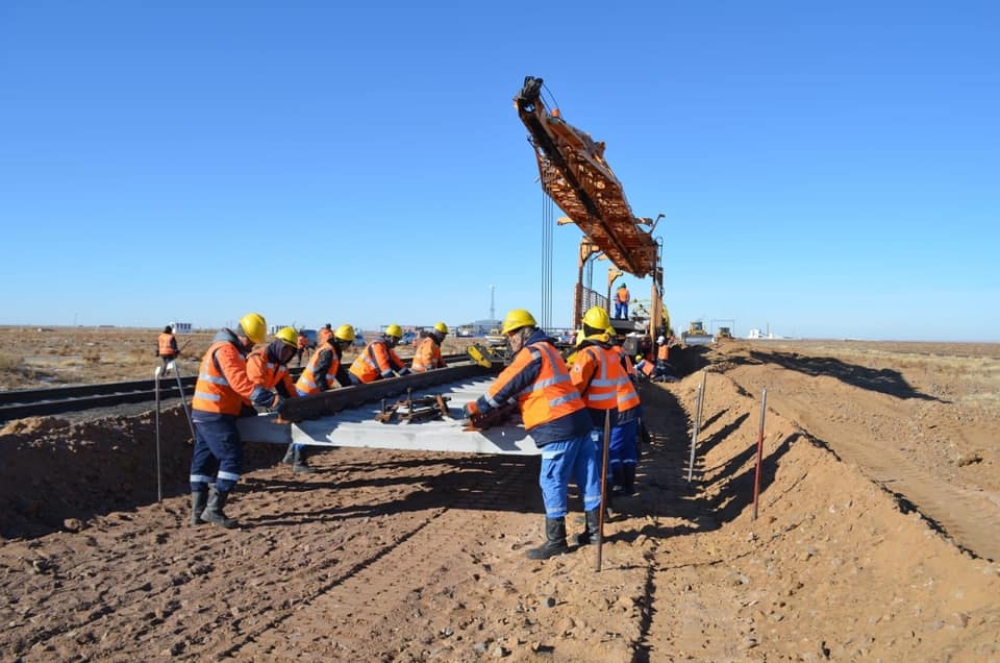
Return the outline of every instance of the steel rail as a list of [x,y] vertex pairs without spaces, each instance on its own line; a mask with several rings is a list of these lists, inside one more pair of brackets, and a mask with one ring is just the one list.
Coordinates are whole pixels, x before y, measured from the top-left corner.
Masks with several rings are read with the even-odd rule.
[[[120,404],[154,401],[156,396],[155,379],[25,390],[0,391],[0,421],[8,421],[20,418],[81,411],[94,408],[111,407]],[[176,378],[169,376],[160,379],[161,398],[179,398],[182,394],[178,391]],[[181,377],[180,382],[186,394],[190,394],[196,382],[196,376]],[[468,357],[464,353],[443,356],[446,362],[468,361]],[[294,379],[301,374],[302,369],[298,367],[290,369]]]

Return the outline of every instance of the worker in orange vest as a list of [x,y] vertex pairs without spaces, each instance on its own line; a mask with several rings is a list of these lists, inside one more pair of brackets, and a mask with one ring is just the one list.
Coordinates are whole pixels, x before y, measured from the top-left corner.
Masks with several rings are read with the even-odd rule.
[[571,477],[579,487],[586,513],[599,508],[601,498],[599,465],[596,455],[596,447],[591,438],[593,426],[584,401],[572,381],[567,367],[552,340],[537,324],[533,316],[525,309],[513,309],[507,315],[501,331],[507,338],[514,355],[511,362],[488,388],[487,394],[464,406],[465,416],[473,420],[510,401],[517,402],[526,429],[542,452],[540,476],[539,480],[545,509],[545,543],[526,552],[530,559],[545,559],[568,551],[565,520],[568,510],[568,488]]
[[419,344],[411,363],[411,370],[415,372],[425,372],[429,370],[446,367],[446,363],[441,357],[441,347],[449,331],[447,325],[439,321]]
[[192,500],[192,524],[211,523],[233,529],[239,523],[225,515],[224,508],[231,490],[239,480],[243,465],[243,443],[237,428],[237,420],[245,405],[268,409],[276,407],[281,400],[277,393],[252,382],[247,372],[246,357],[255,344],[262,343],[266,335],[266,321],[259,313],[251,313],[242,317],[236,329],[224,328],[217,333],[202,360],[191,406],[195,437],[190,473]]
[[252,382],[266,389],[274,389],[282,399],[298,397],[298,393],[287,366],[296,353],[297,349],[297,334],[293,327],[284,327],[275,333],[274,339],[268,345],[252,350],[247,359],[247,373]]
[[334,333],[332,329],[332,325],[330,323],[326,323],[326,325],[318,332],[317,339],[317,347],[321,346],[330,338],[334,336]]
[[411,372],[396,353],[394,349],[401,340],[403,335],[402,328],[397,324],[390,324],[382,334],[371,341],[361,354],[355,359],[349,370],[351,380],[353,384],[363,384],[386,378],[405,375]]
[[[352,344],[355,338],[355,332],[351,325],[343,324],[338,327],[325,342],[319,343],[295,385],[298,395],[303,396],[318,394],[337,387],[347,386],[351,384],[349,375],[342,363],[343,351]],[[308,464],[308,446],[291,442],[282,461],[287,464],[291,464],[294,473],[313,473],[317,470]]]
[[616,291],[615,300],[615,313],[614,317],[617,319],[628,319],[628,308],[630,301],[630,294],[626,284],[621,284]]
[[161,374],[166,375],[171,362],[175,360],[180,353],[178,347],[176,339],[171,326],[167,325],[158,337],[158,342],[157,355],[162,359],[162,365]]

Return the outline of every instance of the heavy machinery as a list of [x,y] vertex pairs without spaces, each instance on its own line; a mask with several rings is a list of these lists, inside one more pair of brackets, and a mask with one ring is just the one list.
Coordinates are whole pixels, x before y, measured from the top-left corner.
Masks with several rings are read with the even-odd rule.
[[729,340],[733,340],[733,336],[730,327],[726,326],[720,326],[716,334],[715,341]]
[[705,329],[702,321],[698,320],[689,323],[689,329],[681,334],[681,340],[686,345],[706,345],[713,343],[713,336],[708,332]]
[[[670,334],[669,321],[662,303],[662,282],[661,247],[651,234],[662,214],[655,219],[634,217],[621,185],[604,158],[605,145],[565,121],[558,109],[548,110],[541,98],[543,79],[528,76],[514,102],[520,118],[529,132],[529,138],[535,152],[543,190],[567,216],[565,221],[575,223],[584,234],[580,245],[580,273],[574,305],[574,324],[580,320],[584,309],[603,299],[606,308],[609,299],[582,287],[583,267],[591,257],[600,254],[607,258],[617,270],[641,278],[652,277],[648,332],[653,339],[657,333]],[[609,268],[608,291],[614,279]]]

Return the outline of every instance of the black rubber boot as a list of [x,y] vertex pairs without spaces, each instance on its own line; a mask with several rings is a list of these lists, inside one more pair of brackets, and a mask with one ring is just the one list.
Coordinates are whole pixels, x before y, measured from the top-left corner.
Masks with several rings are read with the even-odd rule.
[[546,518],[546,541],[539,547],[531,549],[527,551],[527,558],[535,560],[542,560],[550,558],[550,557],[568,552],[568,548],[566,538],[566,533],[565,518],[555,518],[557,519]]
[[636,465],[632,464],[624,464],[622,470],[622,481],[621,485],[622,489],[622,494],[627,495],[633,495],[635,491],[635,485]]
[[587,545],[597,540],[598,534],[600,529],[599,514],[599,507],[585,512],[585,519],[586,527],[585,531],[576,537],[576,543],[580,546]]
[[610,486],[612,494],[622,494],[622,490],[624,483],[624,470],[623,465],[617,464],[611,467],[611,475]]
[[290,443],[282,460],[282,463],[291,465],[294,461],[295,443]]
[[297,447],[294,449],[293,460],[293,472],[310,474],[318,471],[313,467],[309,466],[307,461],[308,455],[308,450],[304,447]]
[[207,504],[201,515],[202,521],[218,525],[228,529],[234,528],[238,526],[237,520],[226,517],[223,511],[228,498],[228,492],[221,492],[213,488],[209,493]]
[[208,490],[201,490],[199,491],[192,491],[192,513],[190,523],[193,527],[205,522],[202,518],[202,515],[206,507],[208,500]]

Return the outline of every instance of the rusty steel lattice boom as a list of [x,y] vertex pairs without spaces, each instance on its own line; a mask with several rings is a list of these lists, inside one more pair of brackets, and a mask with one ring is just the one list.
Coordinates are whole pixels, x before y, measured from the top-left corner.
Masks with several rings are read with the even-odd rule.
[[540,172],[543,189],[564,212],[616,267],[637,277],[656,276],[657,269],[658,247],[651,233],[652,222],[648,219],[634,217],[620,183],[604,159],[604,143],[595,141],[586,133],[565,122],[556,111],[549,113],[541,99],[542,78],[525,77],[524,86],[514,101],[521,120],[529,130]]

